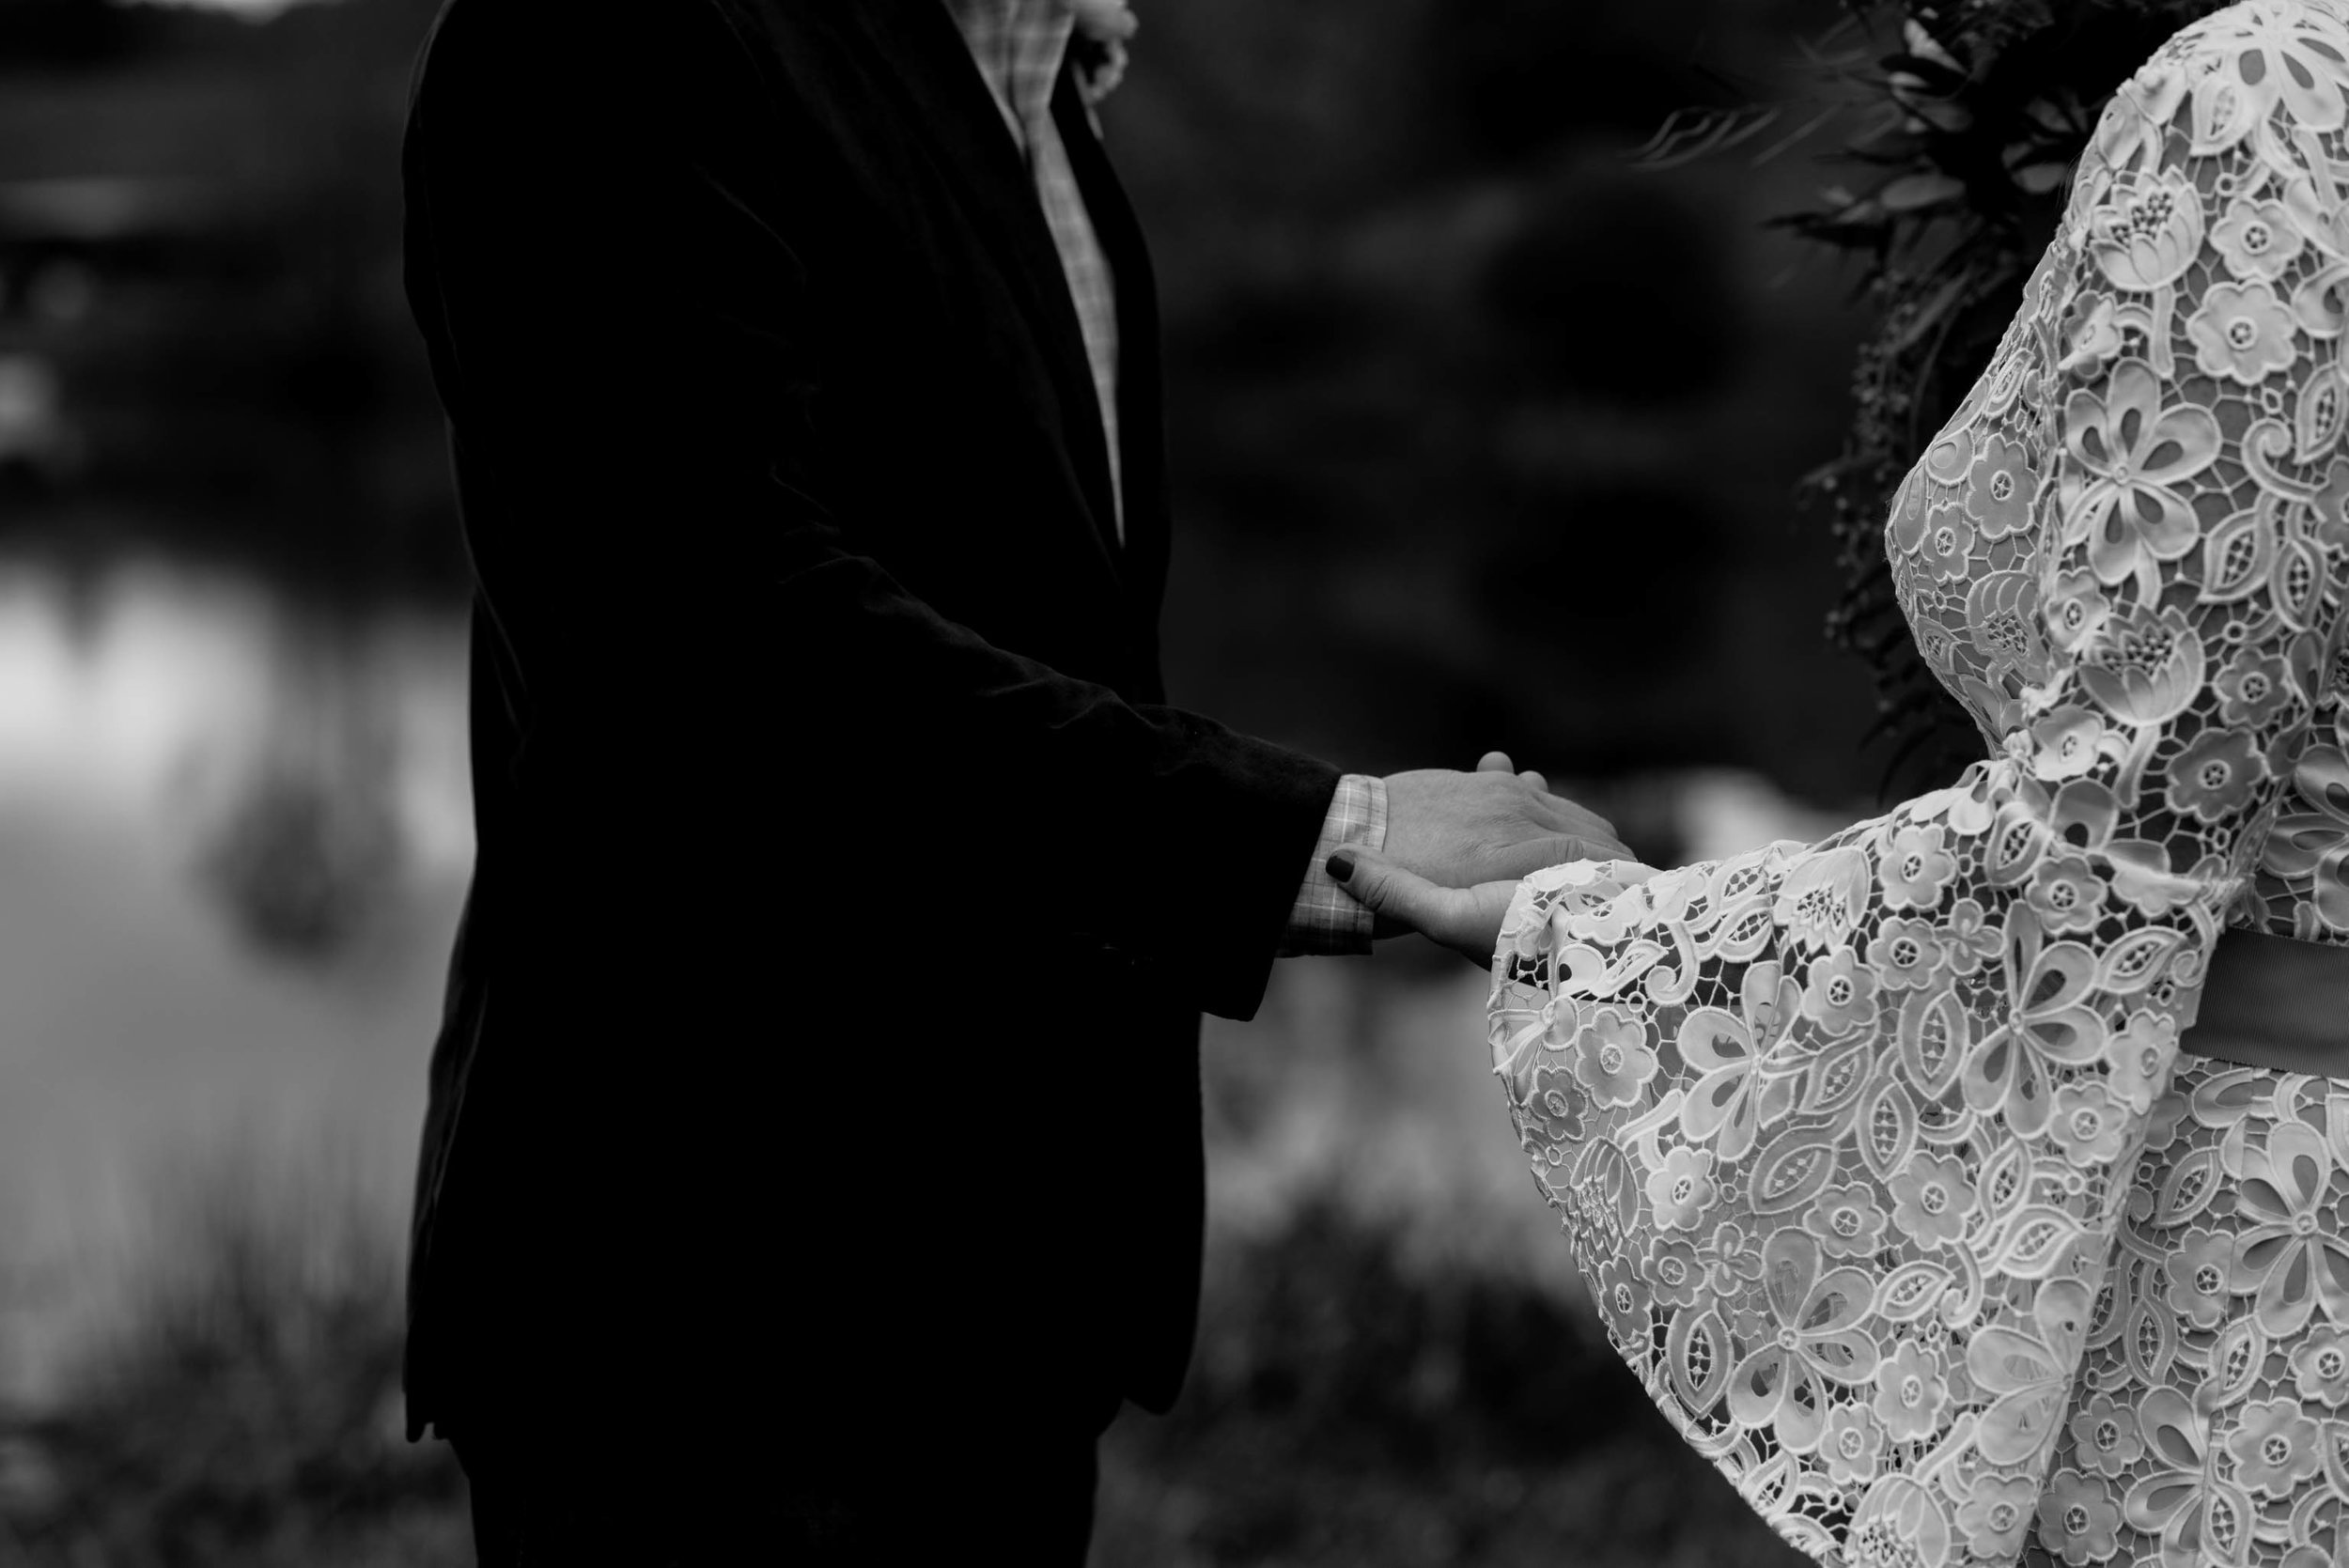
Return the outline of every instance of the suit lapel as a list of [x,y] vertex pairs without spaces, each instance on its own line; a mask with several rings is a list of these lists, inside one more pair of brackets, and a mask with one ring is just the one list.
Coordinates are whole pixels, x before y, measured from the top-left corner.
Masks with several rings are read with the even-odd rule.
[[1063,432],[1105,552],[1116,567],[1110,474],[1100,412],[1074,303],[1031,177],[960,33],[941,0],[855,0],[848,8],[884,55],[880,74],[909,100],[908,116],[1004,272],[1036,338],[1061,405]]

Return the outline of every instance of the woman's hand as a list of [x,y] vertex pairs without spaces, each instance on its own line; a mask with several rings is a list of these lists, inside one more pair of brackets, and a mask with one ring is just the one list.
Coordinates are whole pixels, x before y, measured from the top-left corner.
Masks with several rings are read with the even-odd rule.
[[1491,881],[1466,888],[1441,887],[1369,850],[1347,848],[1331,855],[1326,865],[1330,876],[1374,913],[1380,924],[1417,931],[1482,966],[1489,966],[1498,943],[1502,923],[1518,883],[1515,880]]

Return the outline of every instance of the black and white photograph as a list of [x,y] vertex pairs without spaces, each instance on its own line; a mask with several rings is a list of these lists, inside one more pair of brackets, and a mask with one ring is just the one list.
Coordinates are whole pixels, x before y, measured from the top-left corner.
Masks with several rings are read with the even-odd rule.
[[2349,1548],[2349,0],[0,0],[0,1568],[2343,1568]]

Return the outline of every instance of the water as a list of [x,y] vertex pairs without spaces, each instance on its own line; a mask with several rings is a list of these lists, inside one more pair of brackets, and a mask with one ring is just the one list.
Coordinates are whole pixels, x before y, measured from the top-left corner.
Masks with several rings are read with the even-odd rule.
[[[394,1222],[411,1177],[440,984],[472,854],[463,753],[463,624],[453,616],[390,615],[365,626],[321,627],[254,582],[143,561],[110,572],[85,595],[31,564],[0,564],[0,1397],[37,1398],[58,1376],[78,1336],[102,1322],[179,1201],[235,1162],[284,1168],[287,1181],[334,1182]],[[278,885],[309,886],[350,816],[378,825],[366,877],[336,896],[334,923],[256,920]],[[285,819],[324,830],[269,832]],[[327,803],[305,818],[288,800]]]

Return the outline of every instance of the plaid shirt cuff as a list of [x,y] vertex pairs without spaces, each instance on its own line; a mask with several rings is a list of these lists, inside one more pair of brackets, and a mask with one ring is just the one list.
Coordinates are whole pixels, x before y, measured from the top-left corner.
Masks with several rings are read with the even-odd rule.
[[1388,806],[1383,778],[1348,774],[1341,780],[1291,910],[1280,952],[1283,956],[1354,955],[1370,951],[1374,921],[1371,911],[1328,876],[1325,863],[1331,853],[1344,846],[1382,851],[1386,833]]

